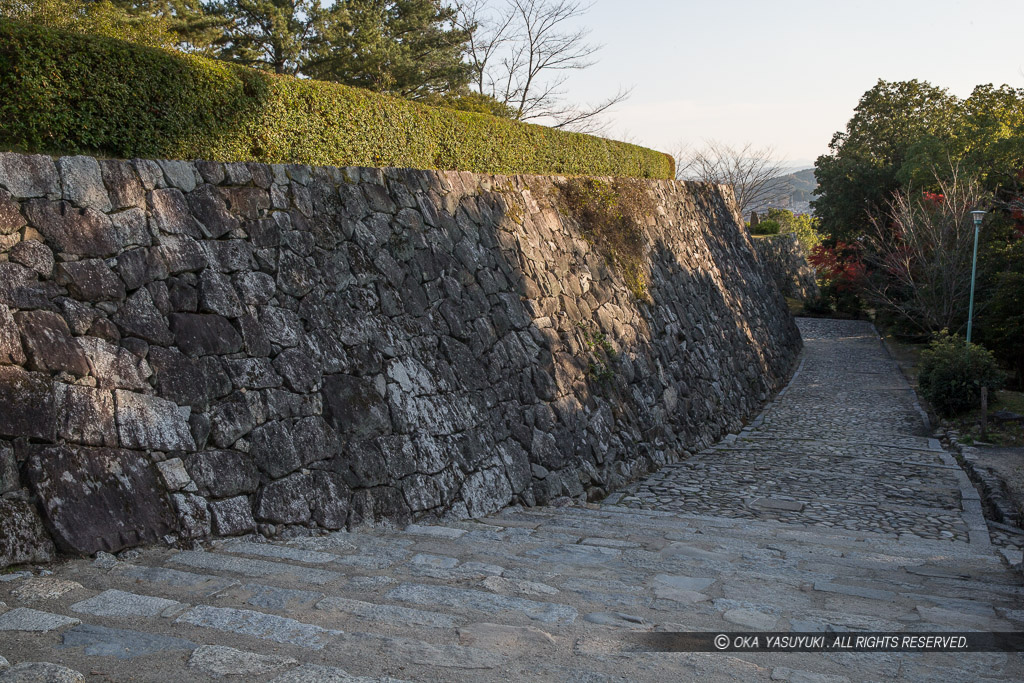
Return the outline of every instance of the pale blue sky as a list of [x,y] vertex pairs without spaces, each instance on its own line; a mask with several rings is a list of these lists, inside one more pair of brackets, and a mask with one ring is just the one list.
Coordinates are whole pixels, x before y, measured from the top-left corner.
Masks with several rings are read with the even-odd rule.
[[808,164],[825,151],[833,133],[844,128],[860,96],[880,78],[891,80],[923,79],[965,98],[976,84],[992,83],[1024,88],[1024,0],[898,0],[834,1],[650,0],[598,0],[581,22],[592,29],[591,40],[605,45],[594,67],[573,75],[567,86],[573,99],[595,101],[613,92],[618,84],[635,86],[632,97],[612,114],[614,132],[623,133],[636,142],[670,152],[678,141],[698,145],[704,137],[736,144],[770,145],[793,164]]

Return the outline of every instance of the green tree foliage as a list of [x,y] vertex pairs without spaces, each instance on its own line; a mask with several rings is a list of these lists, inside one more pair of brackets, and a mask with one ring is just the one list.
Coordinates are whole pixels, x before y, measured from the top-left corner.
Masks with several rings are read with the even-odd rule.
[[837,239],[850,239],[869,230],[869,216],[884,212],[888,202],[901,185],[899,177],[912,147],[927,139],[943,145],[951,141],[958,100],[944,89],[935,87],[923,81],[888,82],[881,80],[863,95],[845,131],[836,133],[829,145],[830,153],[817,158],[815,174],[819,184],[813,206],[824,232]]
[[326,49],[330,37],[346,19],[346,13],[340,2],[326,10],[320,0],[214,0],[209,6],[211,11],[224,19],[228,28],[217,42],[218,57],[280,74],[298,75],[314,55]]
[[821,244],[823,238],[818,229],[818,219],[810,214],[797,214],[787,209],[770,208],[766,215],[766,219],[773,221],[778,224],[780,233],[795,233],[806,253],[810,254],[814,248]]
[[1003,376],[991,352],[975,344],[965,344],[963,337],[940,334],[922,354],[918,382],[923,395],[940,415],[953,416],[980,406],[981,386],[996,389],[1002,386]]
[[979,85],[965,101],[920,80],[891,83],[882,80],[863,95],[844,133],[836,133],[830,145],[830,153],[817,159],[815,172],[819,185],[813,205],[824,232],[836,239],[851,239],[870,230],[870,216],[884,215],[893,196],[901,190],[937,190],[935,170],[958,167],[963,175],[978,179],[983,190],[1007,201],[1021,192],[1019,172],[1024,166],[1024,90],[1005,86]]
[[974,338],[988,348],[992,349],[999,359],[1012,371],[1014,385],[1024,388],[1024,237],[1005,239],[992,239],[984,254],[985,272],[979,282],[981,304],[977,312],[973,327]]
[[182,49],[193,51],[204,51],[221,32],[222,24],[218,19],[207,14],[198,0],[0,0],[0,16],[38,25],[116,38],[155,47]]
[[445,6],[438,0],[344,0],[336,3],[345,13],[346,21],[331,24],[325,41],[314,51],[303,71],[307,76],[398,95],[411,99],[420,99],[463,90],[471,79],[472,69],[462,58],[471,31],[454,28],[455,10]]
[[771,218],[763,218],[755,225],[751,225],[751,233],[757,235],[775,235],[780,233],[781,227],[780,223],[776,220]]

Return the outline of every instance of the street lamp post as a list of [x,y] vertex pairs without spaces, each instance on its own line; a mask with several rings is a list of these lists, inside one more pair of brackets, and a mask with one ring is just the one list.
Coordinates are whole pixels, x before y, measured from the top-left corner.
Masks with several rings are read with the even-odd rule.
[[974,298],[979,236],[980,229],[983,217],[987,212],[983,210],[975,210],[971,212],[975,229],[974,236],[974,247],[972,269],[970,298],[969,303],[969,314],[967,327],[966,340],[968,346],[971,342]]

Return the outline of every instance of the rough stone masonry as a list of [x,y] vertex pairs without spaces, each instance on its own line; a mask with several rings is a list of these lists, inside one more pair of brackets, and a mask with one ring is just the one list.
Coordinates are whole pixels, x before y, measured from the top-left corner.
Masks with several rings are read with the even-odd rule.
[[514,502],[540,504],[561,496],[596,499],[660,464],[678,460],[738,428],[788,378],[801,341],[777,289],[757,258],[725,187],[666,181],[641,181],[654,210],[646,218],[648,299],[637,300],[617,268],[585,239],[560,198],[561,178],[489,176],[450,172],[38,156],[4,153],[0,163],[0,565],[45,560],[57,549],[87,555],[156,541],[253,532],[275,535],[297,526],[339,529],[379,521],[480,516]]

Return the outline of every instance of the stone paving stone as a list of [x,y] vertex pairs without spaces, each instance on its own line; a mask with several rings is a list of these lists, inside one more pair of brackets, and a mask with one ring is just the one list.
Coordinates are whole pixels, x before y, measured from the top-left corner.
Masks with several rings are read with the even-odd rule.
[[774,630],[778,622],[776,617],[755,610],[743,609],[731,609],[723,613],[723,618],[731,623],[753,630],[760,631],[769,631]]
[[60,665],[44,662],[23,662],[11,667],[0,670],[0,683],[82,683],[85,679],[83,675],[77,671]]
[[433,568],[446,569],[450,569],[456,567],[459,563],[458,559],[451,557],[433,555],[420,553],[410,558],[409,563],[416,565],[425,565]]
[[0,615],[0,631],[13,631],[46,632],[81,623],[78,619],[57,614],[35,610],[30,608],[19,607],[10,610]]
[[13,596],[21,600],[50,600],[58,598],[71,591],[82,589],[82,585],[78,582],[46,577],[28,579],[11,592]]
[[458,608],[466,608],[493,613],[510,611],[522,613],[532,619],[548,623],[573,623],[578,612],[570,606],[552,603],[543,603],[521,598],[504,596],[480,591],[442,586],[404,583],[387,593],[389,599],[424,605],[440,605]]
[[456,539],[466,534],[467,530],[440,526],[424,526],[416,524],[411,524],[404,528],[405,532],[418,535],[430,536],[439,538]]
[[85,600],[73,604],[69,607],[74,612],[104,617],[123,617],[138,616],[147,617],[174,616],[186,606],[179,602],[173,600],[152,596],[141,595],[114,589],[110,589]]
[[619,612],[597,612],[584,615],[583,619],[588,622],[601,625],[623,628],[646,630],[650,628],[650,623],[642,617]]
[[266,557],[276,559],[294,561],[310,564],[326,564],[337,560],[338,556],[329,553],[295,548],[266,543],[258,543],[233,540],[220,544],[220,549],[226,552]]
[[538,582],[518,579],[514,579],[497,576],[489,576],[480,583],[487,589],[497,593],[518,593],[537,596],[548,595],[554,595],[559,592],[557,588]]
[[441,628],[452,628],[463,622],[463,619],[447,614],[391,605],[370,603],[352,599],[337,597],[328,597],[318,602],[315,607],[320,610],[343,612],[369,621],[409,626],[423,626]]
[[184,551],[172,557],[169,562],[200,569],[231,572],[249,577],[288,576],[314,584],[325,584],[342,578],[341,574],[325,570],[269,561],[234,557],[211,552]]
[[504,658],[499,654],[476,648],[451,645],[436,645],[415,639],[400,637],[395,637],[366,633],[346,633],[339,638],[338,646],[373,652],[387,652],[390,661],[401,665],[405,663],[433,667],[463,669],[492,669],[502,665]]
[[224,646],[204,645],[195,649],[188,661],[188,668],[200,674],[218,678],[228,676],[252,677],[271,674],[286,668],[295,666],[300,663],[293,658],[275,655],[270,655],[247,652]]
[[241,589],[251,595],[246,601],[249,605],[279,611],[294,609],[310,608],[320,600],[324,598],[324,594],[320,592],[281,588],[256,584],[247,584]]
[[823,592],[836,593],[875,600],[890,601],[896,599],[896,594],[890,591],[873,589],[856,586],[844,585],[826,582],[816,582],[813,586],[814,590]]
[[117,574],[126,576],[137,581],[193,589],[189,592],[205,597],[215,595],[231,587],[239,585],[238,581],[217,576],[197,574],[163,567],[148,567],[121,563],[113,569]]
[[293,619],[243,609],[214,607],[202,605],[192,608],[180,616],[175,622],[184,623],[245,635],[280,643],[289,644],[311,649],[322,650],[328,643],[342,632],[300,622]]
[[850,679],[844,676],[838,676],[823,674],[800,670],[796,670],[784,667],[775,667],[771,673],[771,680],[776,681],[784,681],[788,683],[848,683]]
[[509,651],[516,648],[524,648],[530,650],[538,647],[543,648],[555,645],[557,641],[552,635],[540,629],[530,626],[514,626],[481,622],[467,625],[458,629],[459,641],[461,645],[478,647],[488,650]]
[[380,678],[353,676],[340,668],[310,664],[306,664],[274,678],[269,683],[408,683],[408,682],[388,677]]
[[74,627],[63,634],[62,649],[83,647],[83,653],[92,656],[113,657],[119,659],[130,659],[155,653],[182,650],[186,651],[195,649],[198,644],[184,639],[133,630],[110,628],[95,625],[83,624]]
[[699,592],[704,590],[712,585],[716,582],[716,578],[706,578],[658,574],[653,577],[652,582],[671,588],[686,591]]

